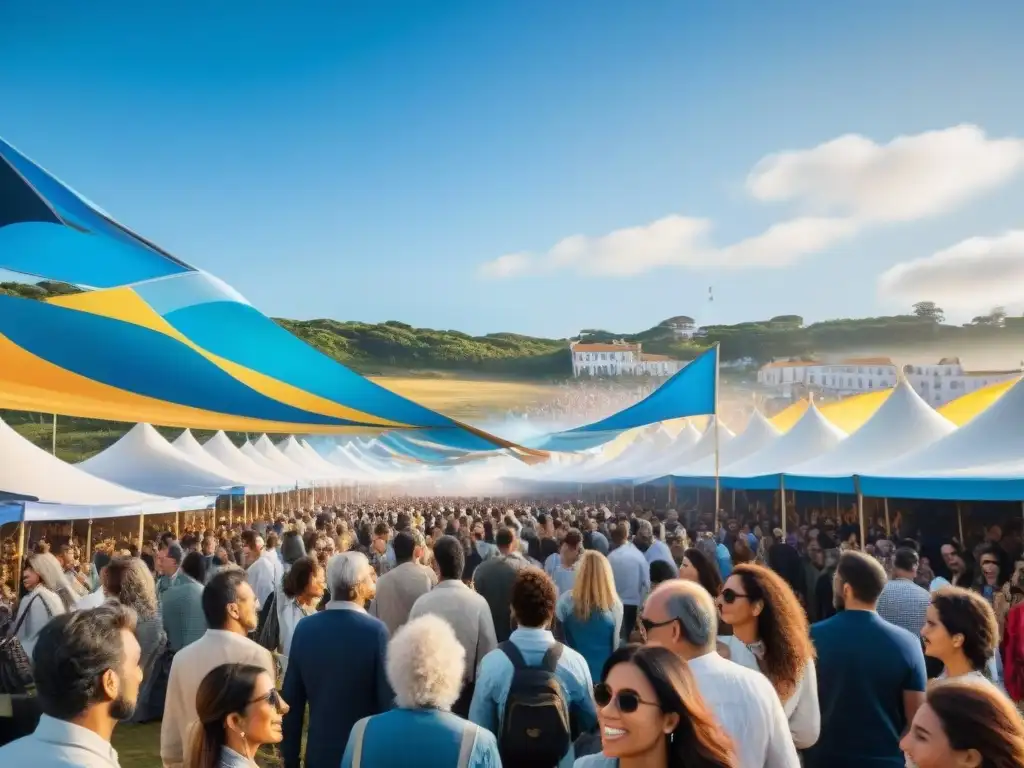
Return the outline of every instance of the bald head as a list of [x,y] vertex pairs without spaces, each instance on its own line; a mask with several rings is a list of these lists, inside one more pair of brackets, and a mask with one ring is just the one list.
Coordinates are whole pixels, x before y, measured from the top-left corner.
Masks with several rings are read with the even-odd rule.
[[661,584],[652,592],[644,608],[644,618],[656,625],[663,625],[648,630],[648,642],[670,648],[676,645],[690,646],[699,655],[715,650],[718,623],[717,608],[711,595],[698,583],[679,579],[672,579]]

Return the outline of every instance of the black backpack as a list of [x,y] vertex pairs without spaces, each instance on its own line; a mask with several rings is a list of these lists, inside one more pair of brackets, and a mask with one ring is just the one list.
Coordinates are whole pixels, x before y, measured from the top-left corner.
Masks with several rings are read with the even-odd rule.
[[555,673],[563,646],[557,642],[546,653],[539,667],[527,667],[518,648],[510,641],[498,645],[513,664],[514,671],[505,705],[498,739],[499,751],[504,768],[555,768],[571,746],[571,723],[568,703]]
[[266,602],[259,615],[256,636],[257,642],[272,653],[277,652],[279,646],[280,636],[279,622],[276,607],[276,600],[277,596],[276,590]]

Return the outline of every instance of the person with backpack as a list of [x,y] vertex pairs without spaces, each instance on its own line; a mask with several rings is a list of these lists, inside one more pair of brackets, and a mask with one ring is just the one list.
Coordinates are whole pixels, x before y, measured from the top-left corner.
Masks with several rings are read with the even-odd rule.
[[511,606],[517,627],[507,640],[485,656],[481,662],[470,710],[470,720],[496,734],[503,768],[569,768],[575,760],[573,741],[576,734],[596,728],[597,716],[592,694],[592,678],[586,661],[579,653],[557,642],[550,630],[558,597],[554,583],[541,569],[530,567],[519,571],[512,591]]

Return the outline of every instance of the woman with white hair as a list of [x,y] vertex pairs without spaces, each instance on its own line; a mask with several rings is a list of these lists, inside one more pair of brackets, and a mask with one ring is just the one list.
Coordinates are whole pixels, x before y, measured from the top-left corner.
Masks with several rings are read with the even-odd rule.
[[61,565],[55,556],[47,552],[31,555],[27,560],[23,574],[23,583],[27,593],[21,600],[11,633],[16,635],[22,647],[30,659],[40,630],[54,617],[66,612],[65,600],[61,595],[62,590],[70,598]]
[[459,696],[463,679],[465,652],[452,627],[443,619],[433,614],[426,614],[409,622],[399,629],[388,645],[386,668],[387,677],[395,693],[396,709],[358,721],[352,730],[342,762],[342,768],[405,768],[413,763],[419,768],[488,768],[501,765],[496,739],[491,732],[451,713],[451,708]]

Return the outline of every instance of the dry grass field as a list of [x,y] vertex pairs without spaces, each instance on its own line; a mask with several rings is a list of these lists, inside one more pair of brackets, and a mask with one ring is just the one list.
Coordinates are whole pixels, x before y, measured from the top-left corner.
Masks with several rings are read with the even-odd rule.
[[476,380],[462,378],[376,377],[375,382],[401,395],[430,408],[459,419],[477,419],[498,411],[540,403],[552,397],[555,391],[554,386],[543,384],[482,379]]

